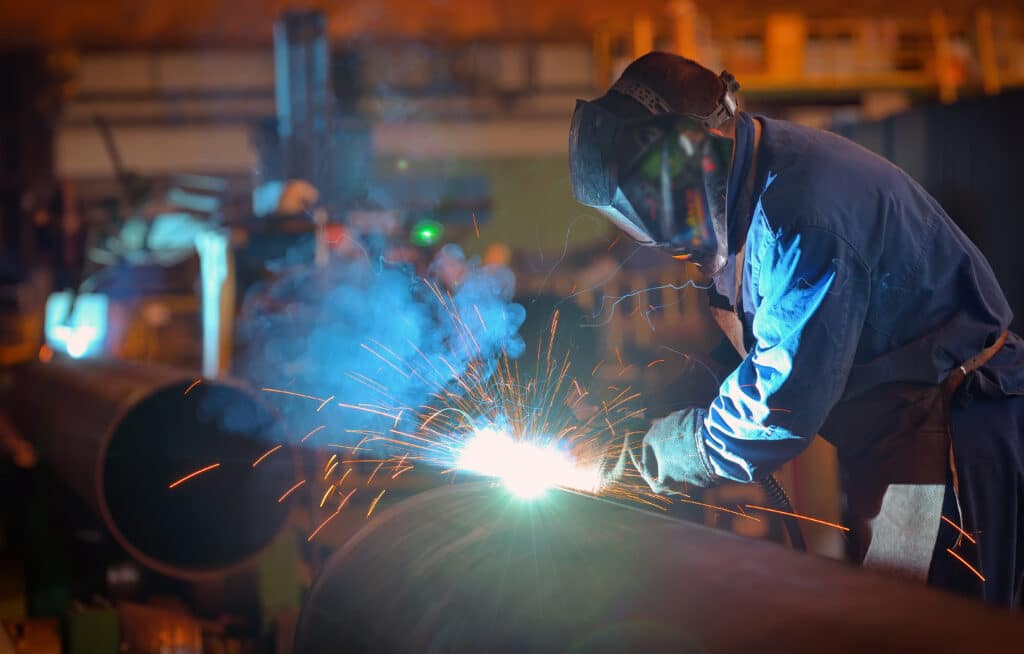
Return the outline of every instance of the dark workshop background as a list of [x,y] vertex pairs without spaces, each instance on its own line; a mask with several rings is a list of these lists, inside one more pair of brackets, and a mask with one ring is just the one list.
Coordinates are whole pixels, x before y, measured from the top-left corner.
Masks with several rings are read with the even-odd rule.
[[[527,309],[521,332],[531,353],[559,311],[558,349],[572,353],[574,374],[611,388],[628,385],[642,391],[649,418],[709,397],[732,362],[686,267],[655,252],[638,251],[570,195],[566,158],[568,127],[575,100],[600,95],[630,60],[655,48],[674,51],[736,74],[743,108],[844,134],[908,170],[987,254],[1021,325],[1024,318],[1024,223],[1021,219],[1024,88],[1024,9],[1015,1],[861,1],[537,0],[288,2],[205,0],[0,2],[0,549],[0,651],[109,654],[117,652],[290,652],[299,610],[324,562],[364,522],[324,523],[328,487],[310,483],[285,504],[272,492],[238,483],[239,492],[267,511],[258,522],[238,522],[252,546],[234,548],[187,529],[164,543],[144,514],[121,500],[134,497],[156,510],[165,499],[145,489],[154,468],[118,472],[119,496],[97,486],[101,467],[110,485],[117,457],[185,456],[152,425],[192,430],[196,449],[205,428],[177,419],[176,403],[208,393],[230,395],[261,428],[302,435],[316,428],[281,396],[257,398],[259,387],[290,384],[299,377],[286,360],[264,360],[250,328],[275,310],[301,324],[311,298],[283,300],[274,290],[298,271],[370,252],[425,272],[438,256],[509,267],[517,275],[514,299]],[[819,441],[780,474],[798,510],[830,522],[843,519],[834,453]],[[757,538],[783,540],[781,526],[690,507],[681,517]],[[312,449],[268,459],[260,473],[273,483],[297,470],[331,467],[330,451]],[[60,373],[56,362],[35,386],[21,375],[60,358],[114,361],[90,378]],[[831,558],[843,557],[844,540],[836,529],[808,527],[810,549]],[[701,498],[708,504],[759,503],[761,489],[726,485]],[[197,500],[189,518],[216,527],[219,513],[251,510],[229,502]],[[409,474],[381,506],[437,482]],[[194,391],[189,380],[222,376],[237,381]],[[241,442],[233,452],[248,461],[261,451]],[[352,473],[372,487],[372,463]],[[365,515],[372,513],[371,495],[352,500]],[[145,401],[126,415],[122,402],[136,395]],[[204,233],[224,237],[200,253]]]

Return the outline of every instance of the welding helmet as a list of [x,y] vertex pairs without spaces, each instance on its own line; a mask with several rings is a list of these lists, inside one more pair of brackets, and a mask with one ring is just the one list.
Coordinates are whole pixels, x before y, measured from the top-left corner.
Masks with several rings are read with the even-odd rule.
[[[638,81],[622,77],[603,98],[593,101],[578,100],[572,120],[569,142],[570,177],[575,200],[597,209],[639,244],[658,246],[678,258],[695,262],[710,275],[718,272],[727,260],[726,202],[734,141],[717,131],[737,110],[733,94],[739,86],[728,72],[722,72],[723,92],[713,113],[703,116],[676,113],[653,89]],[[623,103],[622,95],[635,101]]]

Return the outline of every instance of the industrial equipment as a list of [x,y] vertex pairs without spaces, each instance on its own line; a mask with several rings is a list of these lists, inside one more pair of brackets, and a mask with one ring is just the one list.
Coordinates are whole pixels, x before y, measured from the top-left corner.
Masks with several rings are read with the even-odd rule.
[[[285,521],[286,508],[275,501],[294,481],[294,466],[286,448],[254,463],[282,440],[276,415],[253,394],[228,380],[201,380],[172,368],[105,360],[73,360],[55,356],[50,362],[28,364],[17,372],[10,412],[14,422],[35,445],[41,460],[50,466],[59,479],[98,512],[117,542],[134,558],[165,575],[192,579],[215,578],[242,566],[274,538]],[[174,482],[204,467],[210,470],[183,483]]]
[[300,654],[347,652],[717,652],[1010,651],[1024,639],[1024,624],[1012,613],[1000,613],[951,596],[761,542],[566,491],[557,491],[527,502],[487,483],[442,488],[418,495],[377,516],[333,555],[310,593],[297,630],[295,651]]

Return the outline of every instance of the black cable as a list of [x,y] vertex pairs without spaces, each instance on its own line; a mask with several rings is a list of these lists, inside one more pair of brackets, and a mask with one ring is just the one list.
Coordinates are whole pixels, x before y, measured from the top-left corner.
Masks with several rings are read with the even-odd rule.
[[[766,493],[769,505],[773,508],[790,513],[794,512],[790,499],[782,486],[773,475],[769,475],[760,480],[760,484]],[[801,529],[797,519],[790,516],[782,516],[783,522],[789,537],[791,545],[794,549],[801,551],[807,550]]]

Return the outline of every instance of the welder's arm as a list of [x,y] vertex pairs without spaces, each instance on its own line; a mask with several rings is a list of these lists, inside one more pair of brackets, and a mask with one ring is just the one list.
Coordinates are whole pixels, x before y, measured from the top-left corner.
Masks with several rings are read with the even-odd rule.
[[740,365],[721,385],[719,394],[706,411],[687,409],[655,424],[644,440],[642,459],[645,479],[657,490],[670,490],[678,481],[704,486],[723,480],[749,482],[768,474],[803,450],[818,431],[844,389],[856,351],[869,300],[869,273],[858,255],[839,237],[818,228],[805,228],[794,234],[779,233],[759,245],[760,252],[751,252],[757,294],[753,333],[756,343]]

